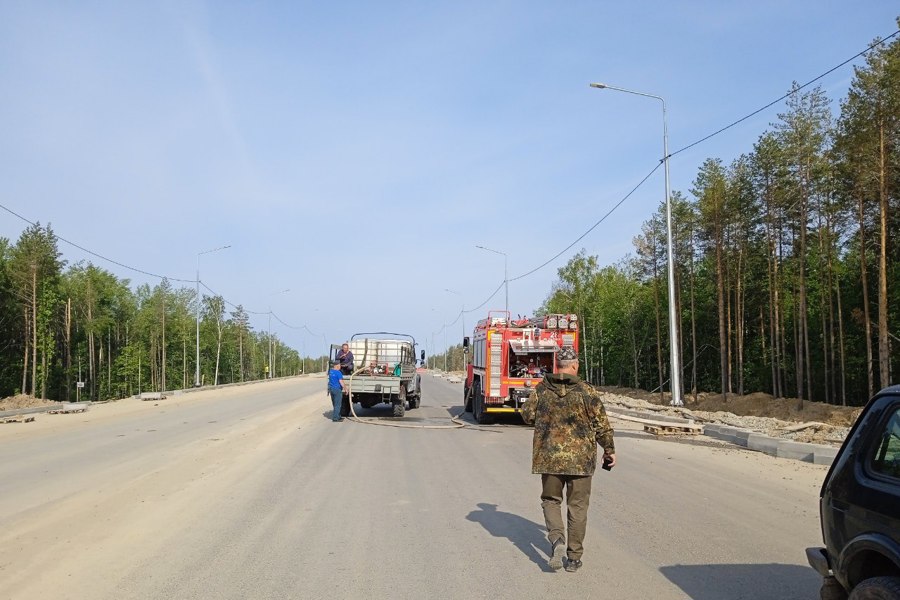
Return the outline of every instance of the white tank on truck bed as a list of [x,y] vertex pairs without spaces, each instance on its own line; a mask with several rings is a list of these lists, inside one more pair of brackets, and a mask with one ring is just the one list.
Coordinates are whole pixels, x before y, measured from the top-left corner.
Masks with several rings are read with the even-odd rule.
[[[413,337],[408,335],[383,332],[355,334],[347,344],[353,356],[353,374],[347,378],[349,393],[345,393],[342,413],[349,413],[350,398],[366,409],[380,403],[392,404],[394,417],[403,417],[408,404],[409,409],[417,408],[420,404],[421,390],[420,377],[416,370],[416,343]],[[340,349],[340,345],[332,345],[331,352],[332,361]],[[421,359],[425,360],[423,350]]]

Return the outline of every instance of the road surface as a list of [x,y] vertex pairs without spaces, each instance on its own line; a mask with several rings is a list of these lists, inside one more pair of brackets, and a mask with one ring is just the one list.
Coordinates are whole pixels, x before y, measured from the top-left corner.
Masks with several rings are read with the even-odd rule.
[[[826,468],[717,445],[654,439],[623,422],[616,423],[618,467],[595,476],[583,567],[578,573],[550,572],[539,498],[539,477],[530,474],[531,430],[511,423],[452,430],[406,429],[332,421],[322,378],[307,377],[182,395],[156,402],[130,399],[94,407],[85,414],[41,415],[35,423],[0,425],[0,597],[17,599],[230,598],[560,598],[737,600],[816,599],[819,579],[805,563],[804,547],[819,543],[817,492]],[[422,408],[407,413],[404,423],[439,424],[460,411],[462,387],[425,374]],[[371,417],[388,416],[388,406],[363,411]]]

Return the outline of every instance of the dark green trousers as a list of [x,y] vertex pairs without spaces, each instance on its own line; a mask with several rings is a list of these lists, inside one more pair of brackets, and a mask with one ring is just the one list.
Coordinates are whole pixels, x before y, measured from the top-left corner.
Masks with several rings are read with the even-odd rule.
[[[542,474],[542,506],[550,544],[560,539],[567,542],[567,557],[572,560],[580,560],[583,553],[583,541],[585,536],[592,481],[592,476],[579,476]],[[564,488],[567,513],[567,532],[562,517],[562,505]]]

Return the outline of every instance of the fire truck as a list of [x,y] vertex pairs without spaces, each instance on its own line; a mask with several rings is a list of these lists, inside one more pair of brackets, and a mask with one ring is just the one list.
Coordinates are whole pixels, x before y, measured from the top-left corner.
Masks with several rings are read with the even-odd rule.
[[557,372],[556,353],[563,345],[578,348],[578,320],[575,314],[551,314],[535,317],[512,320],[507,311],[490,311],[487,318],[476,323],[471,341],[467,336],[462,341],[467,356],[471,353],[471,359],[467,361],[467,371],[464,389],[465,412],[472,412],[477,423],[490,423],[497,414],[520,412],[522,404],[527,399],[546,373]]

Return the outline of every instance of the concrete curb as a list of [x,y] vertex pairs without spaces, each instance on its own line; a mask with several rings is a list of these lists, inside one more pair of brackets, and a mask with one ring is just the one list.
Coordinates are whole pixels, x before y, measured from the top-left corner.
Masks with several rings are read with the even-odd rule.
[[[772,456],[823,465],[830,465],[836,456],[839,448],[820,444],[803,443],[787,439],[775,438],[757,432],[721,424],[711,423],[703,425],[703,435],[747,449],[764,453]],[[616,407],[607,407],[607,411],[610,416],[622,415],[668,422],[686,424],[691,422],[684,419]]]
[[[243,386],[264,383],[272,381],[281,381],[298,378],[321,376],[324,373],[314,372],[299,375],[232,383],[215,386],[204,386],[196,388],[179,389],[163,392],[163,394],[177,396],[186,393],[214,390],[223,388]],[[59,410],[68,405],[75,405],[82,404],[88,406],[92,404],[102,404],[130,398],[139,400],[140,394],[128,396],[114,400],[90,401],[86,401],[79,403],[57,403],[44,406],[19,409],[14,409],[6,411],[0,411],[0,417],[16,416],[26,414],[46,413],[51,410]]]
[[710,424],[704,427],[704,435],[734,444],[738,446],[765,453],[777,457],[798,460],[823,465],[830,465],[836,456],[839,448],[825,445],[799,442],[779,438],[775,438],[759,433],[724,425]]
[[0,418],[5,417],[29,414],[44,413],[50,410],[57,410],[63,407],[63,403],[57,403],[43,406],[19,409],[13,409],[0,412]]

